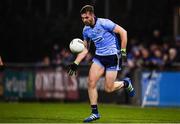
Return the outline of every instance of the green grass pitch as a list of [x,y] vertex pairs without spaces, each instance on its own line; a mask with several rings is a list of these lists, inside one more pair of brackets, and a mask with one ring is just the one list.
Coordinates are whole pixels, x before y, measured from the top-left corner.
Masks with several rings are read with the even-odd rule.
[[[83,119],[89,115],[90,113],[90,108],[88,104],[89,103],[0,103],[0,123],[25,123],[23,122],[29,123],[33,122],[40,123],[46,122],[47,123],[81,123]],[[139,122],[146,123],[154,123],[158,122],[163,123],[167,122],[171,123],[176,122],[180,122],[180,108],[143,108],[131,106],[126,106],[114,104],[99,104],[99,110],[101,115],[101,119],[94,122],[101,123],[141,123]]]

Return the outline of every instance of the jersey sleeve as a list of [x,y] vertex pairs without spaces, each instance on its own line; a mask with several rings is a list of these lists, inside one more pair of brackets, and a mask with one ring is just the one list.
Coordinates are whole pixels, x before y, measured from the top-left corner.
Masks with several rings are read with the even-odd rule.
[[108,19],[103,19],[102,21],[102,25],[105,29],[109,31],[113,31],[116,25],[117,24]]

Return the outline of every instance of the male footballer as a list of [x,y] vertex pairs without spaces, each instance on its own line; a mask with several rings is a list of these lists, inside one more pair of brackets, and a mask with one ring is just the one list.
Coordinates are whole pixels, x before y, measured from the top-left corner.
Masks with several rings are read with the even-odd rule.
[[[90,5],[85,5],[80,11],[82,22],[83,22],[85,26],[84,25],[83,33],[84,43],[86,47],[82,52],[78,54],[75,60],[72,64],[69,65],[69,69],[68,71],[69,75],[72,75],[76,73],[79,63],[84,59],[88,52],[87,45],[88,47],[88,42],[94,42],[96,48],[95,55],[92,61],[93,61],[89,71],[88,82],[88,93],[92,112],[89,117],[85,118],[83,122],[91,122],[100,118],[100,115],[98,111],[98,96],[97,87],[96,89],[97,82],[104,73],[105,73],[105,91],[109,93],[118,90],[122,88],[125,88],[130,97],[134,97],[135,93],[133,86],[132,86],[130,78],[127,78],[127,77],[120,81],[116,80],[117,76],[119,70],[121,70],[121,63],[127,62],[126,61],[126,56],[127,36],[127,32],[122,27],[108,19],[102,18],[97,18],[94,13],[94,7]],[[117,35],[119,35],[121,39],[121,43],[119,43],[119,41],[117,37]]]

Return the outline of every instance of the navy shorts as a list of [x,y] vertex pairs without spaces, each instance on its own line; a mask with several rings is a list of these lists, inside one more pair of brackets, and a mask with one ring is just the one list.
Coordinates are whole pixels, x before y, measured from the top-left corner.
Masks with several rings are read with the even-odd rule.
[[92,63],[95,63],[101,66],[102,67],[104,67],[106,71],[117,71],[121,70],[121,64],[120,57],[121,59],[120,55],[116,54],[114,55],[103,56],[95,55],[92,61],[94,62]]

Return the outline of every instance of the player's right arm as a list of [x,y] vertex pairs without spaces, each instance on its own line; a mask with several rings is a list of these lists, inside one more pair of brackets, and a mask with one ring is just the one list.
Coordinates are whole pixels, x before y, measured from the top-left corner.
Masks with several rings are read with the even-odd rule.
[[74,62],[77,64],[78,64],[84,59],[88,52],[88,51],[87,47],[88,49],[88,44],[86,40],[84,40],[84,45],[85,47],[83,51],[77,55],[77,56]]
[[88,44],[86,40],[84,40],[84,43],[85,47],[83,51],[77,55],[77,56],[75,60],[72,64],[69,65],[68,69],[68,73],[71,77],[74,73],[76,76],[76,74],[78,67],[79,63],[84,59],[88,52],[88,48],[87,50],[88,46]]
[[88,42],[89,40],[87,33],[87,29],[88,28],[84,27],[83,32],[84,45],[85,47],[83,51],[77,55],[77,56],[75,60],[72,64],[70,64],[68,69],[68,73],[71,77],[73,74],[76,74],[78,67],[79,63],[84,59],[88,52],[88,48],[90,48],[89,45],[90,47],[90,42]]
[[89,34],[88,29],[86,26],[83,28],[83,33],[82,31],[84,41],[84,45],[85,47],[83,51],[77,55],[77,56],[74,62],[77,64],[78,64],[84,59],[88,52],[88,50],[90,47],[90,42],[87,41],[91,41],[90,40],[88,36],[88,32]]

